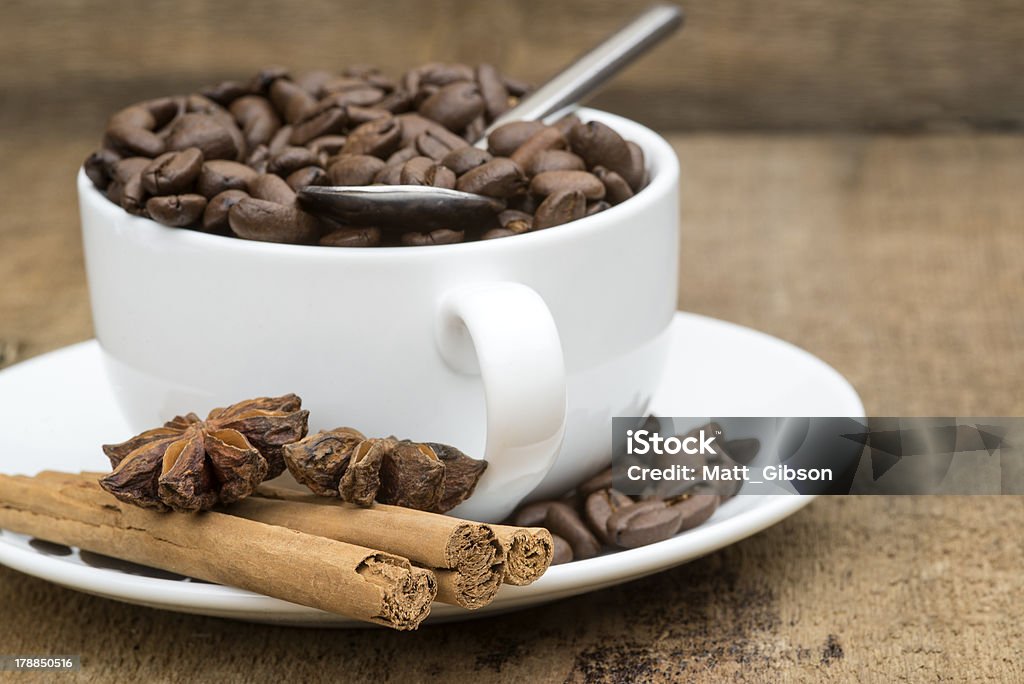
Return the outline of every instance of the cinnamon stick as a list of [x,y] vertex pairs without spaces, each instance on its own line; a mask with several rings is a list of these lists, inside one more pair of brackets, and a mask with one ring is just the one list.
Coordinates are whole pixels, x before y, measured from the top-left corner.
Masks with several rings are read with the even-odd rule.
[[530,584],[543,575],[551,564],[553,556],[553,541],[550,532],[543,528],[529,528],[501,525],[491,525],[506,550],[506,558],[504,583],[521,586]]
[[401,630],[415,629],[427,615],[438,588],[432,572],[412,566],[405,557],[216,512],[190,514],[156,513],[119,502],[90,480],[63,481],[51,474],[35,478],[0,475],[0,528],[213,582],[235,586],[296,603]]
[[490,526],[434,513],[376,503],[368,509],[336,500],[264,484],[257,489],[256,495],[232,505],[226,512],[246,518],[356,544],[368,545],[407,557],[413,562],[433,569],[438,582],[438,600],[471,609],[483,607],[493,600],[503,581],[506,557],[504,548]]

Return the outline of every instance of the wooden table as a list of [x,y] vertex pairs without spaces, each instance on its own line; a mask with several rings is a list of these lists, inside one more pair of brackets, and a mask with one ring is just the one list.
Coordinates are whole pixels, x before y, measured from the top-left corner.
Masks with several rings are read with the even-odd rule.
[[[345,632],[270,627],[146,610],[80,594],[0,568],[0,653],[82,654],[81,681],[129,680],[192,681],[197,674],[223,681],[288,680],[624,681],[684,678],[818,681],[967,680],[1020,681],[1024,678],[1024,576],[1024,500],[1016,497],[824,498],[778,526],[711,556],[645,580],[506,616],[400,634],[376,630]],[[1024,193],[1024,137],[988,135],[898,137],[810,135],[673,135],[683,166],[681,308],[749,325],[795,343],[824,358],[852,381],[872,415],[1024,415]],[[8,135],[0,171],[0,351],[6,364],[91,337],[72,178],[93,139]]]

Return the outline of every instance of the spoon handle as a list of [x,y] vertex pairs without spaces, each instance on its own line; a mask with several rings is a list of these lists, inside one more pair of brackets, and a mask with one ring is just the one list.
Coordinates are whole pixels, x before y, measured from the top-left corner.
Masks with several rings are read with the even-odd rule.
[[664,3],[653,6],[607,39],[579,58],[536,90],[523,98],[518,105],[496,119],[484,132],[483,139],[497,127],[514,120],[538,120],[568,105],[576,103],[682,25],[684,17],[682,9],[676,5]]

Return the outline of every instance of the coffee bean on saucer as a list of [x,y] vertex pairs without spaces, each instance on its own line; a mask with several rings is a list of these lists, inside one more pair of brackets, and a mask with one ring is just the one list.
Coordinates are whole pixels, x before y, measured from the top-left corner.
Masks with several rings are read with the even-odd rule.
[[243,199],[250,197],[247,192],[237,189],[229,189],[217,194],[209,200],[203,213],[201,225],[204,231],[209,232],[223,233],[229,230],[228,215],[229,209]]
[[580,496],[587,498],[594,492],[603,489],[607,489],[612,487],[613,477],[613,472],[611,466],[599,472],[576,487],[576,489]]
[[754,438],[747,438],[724,441],[722,446],[735,462],[746,465],[752,462],[757,455],[760,449],[760,443],[758,439]]
[[539,206],[534,216],[534,230],[540,230],[567,223],[582,217],[586,210],[586,200],[584,194],[577,190],[559,190],[549,195]]
[[376,157],[368,155],[344,155],[329,165],[328,174],[332,184],[342,186],[358,186],[369,185],[374,181],[374,177],[386,166],[385,162]]
[[680,514],[680,524],[676,532],[692,529],[707,521],[718,507],[721,498],[704,484],[699,484],[677,502],[670,502],[670,507]]
[[607,536],[611,543],[622,548],[634,548],[670,538],[678,531],[683,519],[683,512],[658,499],[632,503],[613,512],[607,520],[606,527]]
[[382,240],[382,234],[379,228],[341,228],[324,235],[320,240],[319,244],[324,246],[341,247],[373,247],[379,245]]
[[608,520],[615,512],[634,503],[631,498],[609,487],[593,491],[587,496],[584,506],[584,514],[592,532],[603,542],[607,545],[613,545],[614,541],[610,537],[607,527]]
[[560,191],[579,191],[587,200],[599,200],[604,198],[606,190],[604,184],[593,174],[586,171],[566,170],[562,171],[546,171],[534,176],[530,183],[529,189],[531,194],[544,197]]
[[573,551],[568,541],[556,534],[552,534],[553,549],[551,565],[558,565],[570,562],[574,560],[573,555]]
[[570,506],[562,502],[553,502],[549,508],[543,525],[553,533],[564,538],[572,548],[574,558],[580,560],[595,557],[600,551],[600,544],[574,509]]
[[198,177],[196,185],[198,193],[210,198],[229,189],[248,190],[248,184],[259,175],[254,169],[242,163],[226,160],[207,160],[202,165]]
[[512,524],[522,527],[535,527],[542,526],[548,510],[553,502],[549,500],[539,501],[524,505],[516,511]]
[[146,212],[151,218],[160,223],[168,226],[181,227],[192,225],[200,220],[207,205],[207,199],[199,194],[190,193],[179,195],[168,195],[149,198],[146,202]]
[[197,148],[189,148],[185,150],[165,153],[152,161],[142,172],[142,185],[150,195],[170,195],[184,192],[192,188],[199,175],[203,162],[202,152]]

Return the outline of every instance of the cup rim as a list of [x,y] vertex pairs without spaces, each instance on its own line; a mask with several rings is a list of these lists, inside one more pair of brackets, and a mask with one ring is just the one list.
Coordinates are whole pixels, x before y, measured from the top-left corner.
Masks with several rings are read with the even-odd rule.
[[678,182],[679,162],[671,145],[659,134],[644,125],[617,115],[591,108],[581,107],[573,111],[585,121],[596,120],[611,126],[625,138],[638,144],[644,152],[650,176],[648,184],[631,198],[592,216],[587,216],[553,228],[495,240],[481,240],[452,244],[415,247],[397,246],[365,248],[291,244],[250,240],[163,225],[149,218],[129,214],[121,207],[109,201],[86,176],[83,165],[78,174],[78,190],[84,213],[87,203],[94,210],[107,214],[111,220],[100,222],[107,227],[125,221],[130,224],[130,231],[141,239],[158,235],[164,240],[173,239],[183,248],[193,247],[209,251],[214,249],[242,253],[249,251],[273,253],[291,257],[303,255],[334,259],[359,258],[395,258],[399,253],[405,258],[438,258],[445,254],[473,254],[493,249],[509,250],[509,239],[521,248],[543,248],[561,241],[578,239],[587,235],[622,229],[630,215],[639,211],[675,188]]

